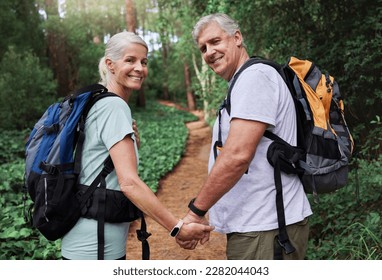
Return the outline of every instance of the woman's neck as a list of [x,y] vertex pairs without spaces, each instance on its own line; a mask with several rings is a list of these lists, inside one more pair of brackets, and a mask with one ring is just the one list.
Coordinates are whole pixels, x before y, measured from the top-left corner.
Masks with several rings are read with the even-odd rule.
[[127,104],[129,100],[130,95],[131,97],[132,90],[127,88],[125,88],[116,83],[110,82],[112,83],[108,83],[106,87],[107,87],[108,91],[116,94],[122,98]]

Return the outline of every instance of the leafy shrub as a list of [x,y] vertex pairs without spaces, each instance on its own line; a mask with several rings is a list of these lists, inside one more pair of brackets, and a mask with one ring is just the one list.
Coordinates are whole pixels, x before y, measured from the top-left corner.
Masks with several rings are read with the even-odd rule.
[[0,63],[0,128],[9,130],[14,129],[23,129],[31,127],[38,119],[49,105],[54,101],[56,94],[56,84],[53,78],[53,74],[47,67],[41,66],[39,58],[29,52],[18,53],[11,46],[4,56]]
[[25,141],[30,131],[29,130],[19,131],[9,130],[11,131],[4,130],[0,130],[0,164],[7,162],[13,161],[17,157],[23,158],[25,151]]
[[[311,232],[310,241],[307,254],[307,259],[369,259],[377,256],[381,257],[382,239],[382,223],[380,217],[382,214],[382,210],[380,206],[382,203],[382,175],[380,171],[382,166],[382,156],[377,160],[372,161],[360,160],[354,160],[355,165],[350,174],[348,185],[333,194],[328,194],[319,196],[319,204],[312,203],[313,214],[310,219]],[[355,253],[358,250],[362,250]]]

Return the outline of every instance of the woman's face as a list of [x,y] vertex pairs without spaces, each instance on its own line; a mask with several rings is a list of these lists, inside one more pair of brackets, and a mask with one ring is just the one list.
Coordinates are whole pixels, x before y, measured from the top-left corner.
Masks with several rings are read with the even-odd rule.
[[110,65],[110,71],[114,72],[114,76],[115,82],[125,89],[138,90],[141,88],[143,82],[148,74],[148,70],[147,65],[148,61],[147,56],[147,50],[144,46],[139,44],[133,43],[126,48],[124,53],[121,59],[116,61]]

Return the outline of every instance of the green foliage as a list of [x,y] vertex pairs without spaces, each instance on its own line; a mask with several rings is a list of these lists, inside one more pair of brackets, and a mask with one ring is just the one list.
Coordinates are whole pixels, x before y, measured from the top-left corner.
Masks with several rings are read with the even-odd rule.
[[[12,162],[0,165],[0,206],[2,210],[0,212],[0,260],[9,259],[13,259],[17,260],[24,259],[57,259],[60,255],[59,250],[60,242],[49,242],[34,229],[28,226],[24,219],[24,204],[22,194],[24,167],[24,161],[19,157],[19,153],[17,150],[13,157],[19,158]],[[15,142],[19,142],[20,137],[15,137]],[[29,205],[30,201],[24,201]],[[22,144],[17,143],[17,147]]]
[[219,77],[213,77],[215,75],[211,69],[209,69],[202,74],[206,77],[205,81],[210,81],[204,86],[206,87],[204,91],[202,89],[196,78],[193,79],[193,83],[196,97],[206,103],[203,106],[206,113],[206,121],[212,126],[216,119],[216,113],[218,109],[222,103],[226,95],[227,87],[227,82]]
[[0,42],[0,61],[9,46],[14,46],[20,51],[33,50],[33,53],[40,55],[43,53],[45,44],[42,29],[40,28],[41,18],[35,5],[34,6],[34,1],[26,0],[2,0],[0,3],[0,34],[2,35],[2,39]]
[[[61,258],[60,248],[61,244],[60,240],[53,242],[47,241],[37,230],[33,229],[24,221],[24,202],[28,211],[31,202],[29,198],[23,199],[24,155],[23,151],[25,132],[7,131],[0,133],[0,206],[2,210],[0,214],[0,260],[7,259],[57,259]],[[132,108],[134,118],[137,119],[141,140],[139,175],[153,191],[157,191],[159,180],[177,164],[184,151],[188,132],[183,122],[196,120],[195,116],[183,111],[148,102],[146,111],[140,108]]]
[[382,259],[382,222],[380,218],[382,215],[382,210],[380,206],[382,202],[382,175],[380,171],[382,166],[382,156],[377,160],[370,162],[363,160],[355,160],[353,169],[349,177],[349,184],[344,188],[339,190],[334,194],[319,195],[319,204],[313,203],[312,197],[312,205],[314,214],[310,217],[311,233],[310,242],[307,255],[308,259]]
[[[271,58],[281,63],[291,55],[312,60],[323,69],[328,70],[339,82],[341,93],[344,97],[347,120],[356,142],[357,155],[363,160],[355,161],[348,186],[333,195],[322,195],[318,205],[313,204],[315,213],[312,217],[312,235],[308,259],[381,259],[381,188],[381,142],[382,136],[380,107],[382,96],[381,78],[382,62],[380,49],[382,44],[382,1],[352,0],[329,1],[317,0],[304,1],[248,0],[237,1],[227,0],[181,0],[161,1],[136,0],[138,23],[147,30],[161,33],[160,42],[166,47],[150,55],[150,71],[145,90],[148,96],[161,96],[164,87],[168,87],[171,99],[180,101],[185,99],[183,64],[193,65],[192,56],[197,57],[196,64],[200,67],[199,51],[195,49],[190,35],[193,25],[200,16],[216,12],[226,12],[239,21],[250,53]],[[56,85],[52,72],[40,62],[46,62],[44,34],[55,34],[68,61],[64,69],[70,76],[69,87],[78,87],[98,81],[97,64],[103,52],[103,37],[124,30],[124,14],[120,12],[124,4],[119,0],[103,1],[91,0],[87,1],[65,0],[65,17],[58,16],[57,1],[1,0],[0,29],[3,39],[0,44],[0,205],[5,210],[0,213],[0,258],[32,259],[57,259],[59,243],[48,242],[35,231],[22,229],[22,220],[14,221],[22,216],[19,193],[21,187],[23,147],[27,130],[19,133],[3,130],[31,128],[49,104],[55,100]],[[183,151],[186,130],[181,121],[190,117],[149,104],[148,111],[133,108],[133,115],[137,119],[142,139],[140,174],[155,191],[159,177],[175,165]],[[206,92],[202,91],[199,80],[193,78],[193,86],[207,113],[215,111],[226,93],[226,83],[209,70],[204,74],[208,83]],[[44,9],[49,16],[44,21],[37,10]]]
[[[376,159],[381,154],[382,148],[382,123],[379,115],[377,115],[374,120],[371,121],[369,127],[369,131],[368,136],[364,142],[363,146],[360,148],[359,155],[366,159]],[[357,137],[356,142],[357,140],[361,141],[360,136],[362,132],[360,133],[356,133]],[[365,127],[358,124],[357,129],[361,131],[360,127]]]
[[[75,87],[78,88],[97,82],[99,80],[98,67],[99,60],[104,54],[103,36],[105,36],[105,31],[100,29],[96,24],[99,21],[98,18],[103,18],[97,12],[91,9],[86,13],[75,13],[68,16],[53,25],[50,29],[52,32],[57,32],[53,30],[60,27],[61,31],[59,32],[65,36],[66,52],[70,59],[70,61],[74,70],[72,74],[75,82]],[[113,30],[111,34],[115,34],[120,28],[120,26],[114,26],[116,23],[112,21],[114,30]]]
[[152,102],[148,102],[146,109],[136,108],[133,109],[133,117],[136,119],[141,138],[141,147],[139,153],[140,157],[139,174],[142,180],[156,193],[159,180],[177,164],[183,154],[188,134],[188,132],[184,122],[196,120],[196,117],[184,111],[180,111],[174,108],[156,104]]
[[46,67],[41,65],[39,58],[29,52],[16,52],[13,48],[9,48],[0,63],[0,129],[23,129],[32,127],[48,106],[54,101],[56,84],[52,77],[52,72]]
[[24,146],[27,138],[29,134],[30,130],[18,131],[11,130],[9,131],[5,130],[0,130],[0,164],[13,161],[16,158],[14,157],[21,158],[24,156],[25,151]]
[[[326,70],[338,81],[342,96],[344,97],[347,120],[356,140],[357,149],[363,148],[363,155],[369,158],[377,158],[380,151],[380,147],[377,151],[370,142],[374,134],[380,134],[379,130],[374,132],[371,122],[376,115],[380,115],[380,106],[382,99],[381,81],[382,62],[380,49],[382,44],[382,17],[381,0],[374,1],[360,0],[352,1],[348,0],[334,1],[315,0],[303,1],[277,1],[263,0],[253,1],[249,0],[237,1],[232,5],[232,0],[192,1],[191,10],[191,15],[195,17],[194,22],[201,16],[212,13],[223,12],[228,14],[239,22],[250,55],[258,55],[270,58],[284,64],[291,55],[314,61],[321,69]],[[364,145],[367,141],[367,147],[373,147],[366,151]]]

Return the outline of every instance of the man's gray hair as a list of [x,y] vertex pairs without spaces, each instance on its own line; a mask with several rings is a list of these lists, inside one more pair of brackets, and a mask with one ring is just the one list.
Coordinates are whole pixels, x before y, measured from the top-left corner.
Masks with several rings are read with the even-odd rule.
[[[233,19],[227,15],[223,13],[214,13],[216,14],[212,14],[202,17],[195,25],[192,32],[192,36],[195,42],[196,43],[197,43],[200,32],[209,24],[212,22],[216,22],[224,32],[231,36],[233,36],[234,35],[236,31],[240,31],[240,28],[238,23]],[[243,41],[243,45],[245,48],[245,45]]]

